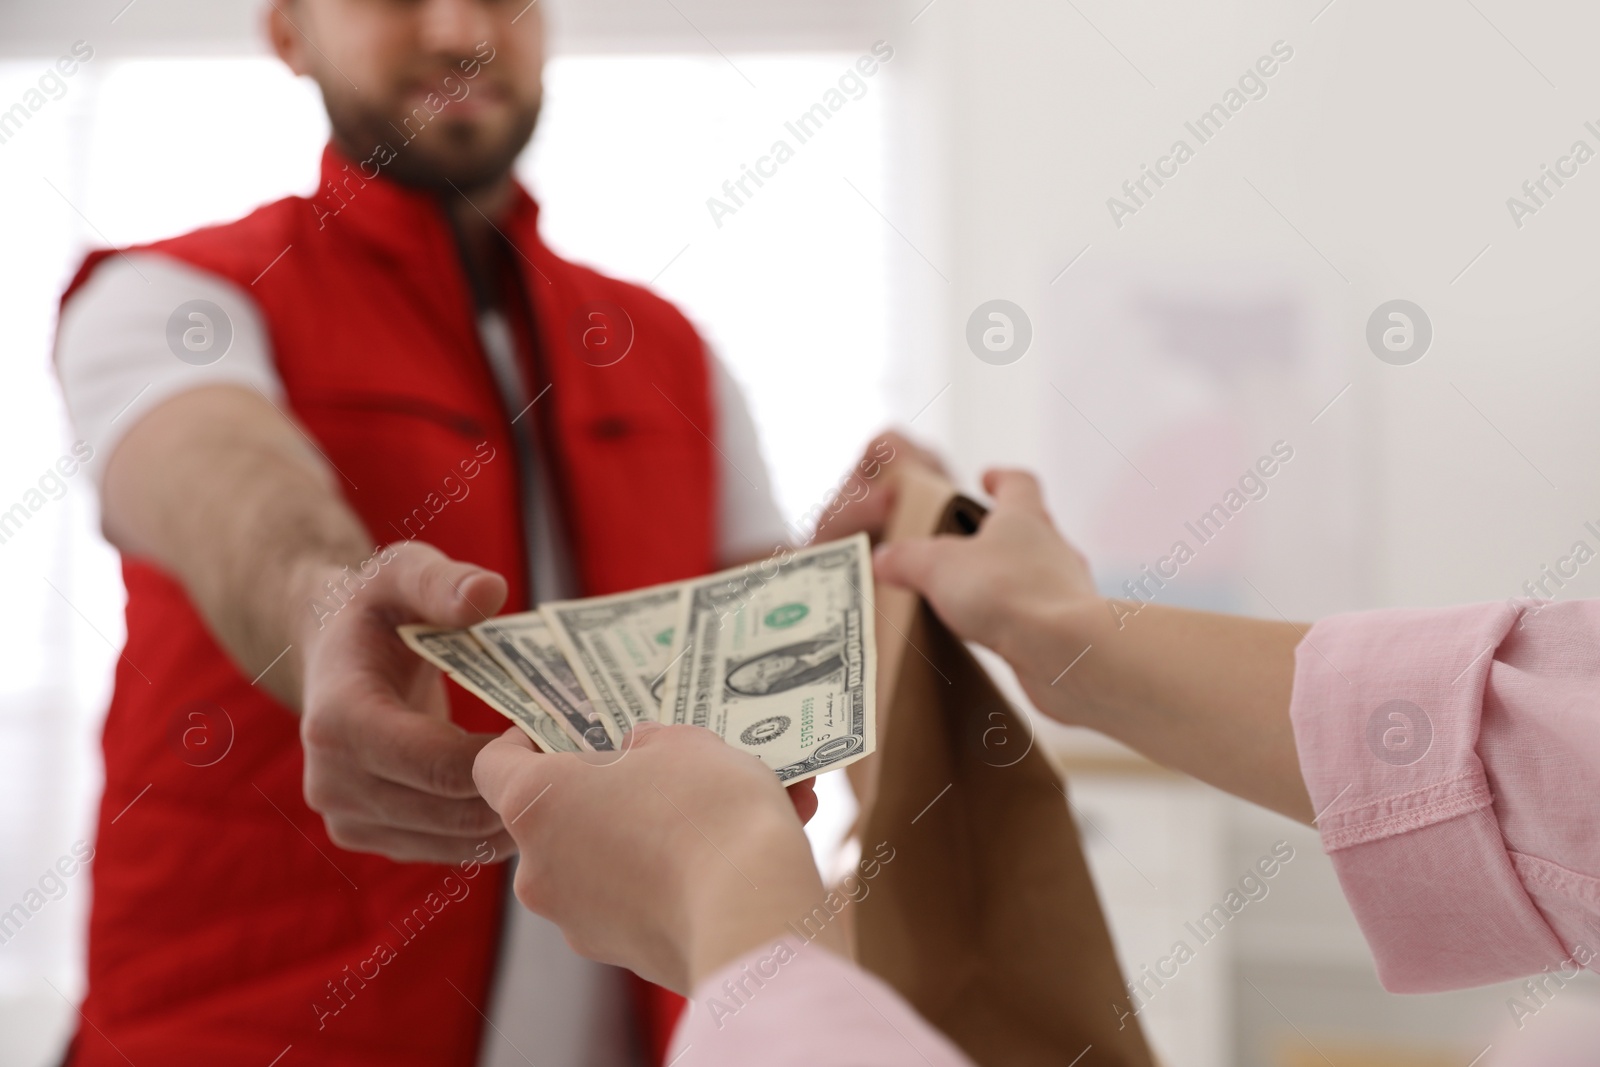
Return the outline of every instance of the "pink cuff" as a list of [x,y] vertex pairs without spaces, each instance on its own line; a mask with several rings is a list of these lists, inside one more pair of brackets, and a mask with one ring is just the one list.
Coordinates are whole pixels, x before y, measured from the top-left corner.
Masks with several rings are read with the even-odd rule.
[[1478,605],[1444,610],[1378,612],[1336,617],[1315,625],[1299,646],[1291,710],[1301,766],[1317,814],[1322,840],[1373,954],[1382,985],[1393,992],[1430,992],[1486,984],[1532,973],[1564,956],[1558,940],[1527,895],[1504,844],[1487,777],[1476,751],[1487,682],[1496,651],[1519,616],[1512,606]]
[[890,986],[852,963],[816,945],[796,938],[783,938],[760,947],[708,978],[696,989],[673,1040],[667,1062],[674,1063],[686,1050],[695,1049],[693,1062],[700,1067],[817,1067],[975,1067],[969,1059],[911,1008]]

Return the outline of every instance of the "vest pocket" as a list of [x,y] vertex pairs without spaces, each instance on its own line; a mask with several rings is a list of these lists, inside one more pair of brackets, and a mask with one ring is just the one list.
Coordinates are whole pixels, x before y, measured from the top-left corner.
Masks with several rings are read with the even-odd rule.
[[387,414],[412,417],[434,422],[465,437],[480,440],[489,434],[484,424],[472,415],[447,407],[427,398],[400,394],[332,394],[296,406],[306,411],[325,410],[336,412]]
[[521,573],[523,554],[519,480],[514,452],[500,424],[487,425],[479,419],[419,397],[391,395],[318,397],[315,401],[295,405],[308,430],[335,469],[342,492],[378,544],[414,539],[429,542],[449,555],[481,564],[513,578]]

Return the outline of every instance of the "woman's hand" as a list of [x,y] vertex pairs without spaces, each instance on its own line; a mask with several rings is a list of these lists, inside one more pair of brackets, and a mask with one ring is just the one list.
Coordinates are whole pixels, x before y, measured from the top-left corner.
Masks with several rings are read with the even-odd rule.
[[1289,714],[1297,646],[1304,631],[1295,625],[1177,609],[1148,603],[1105,600],[1097,594],[1085,559],[1056,530],[1044,508],[1037,481],[1024,472],[991,471],[984,485],[997,501],[976,535],[900,542],[878,548],[874,565],[880,581],[914,588],[957,635],[995,650],[1011,665],[1033,706],[1056,720],[1098,730],[1157,761],[1303,822],[1313,817],[1301,774]]
[[787,793],[769,769],[702,728],[648,723],[631,731],[620,753],[543,755],[515,728],[485,747],[477,759],[473,774],[485,800],[500,814],[521,852],[515,879],[516,896],[526,907],[558,924],[575,950],[592,959],[628,967],[649,980],[684,993],[716,969],[785,931],[786,924],[807,914],[825,894],[801,823],[817,806],[809,781]]
[[[1023,471],[997,470],[987,472],[983,485],[996,501],[977,534],[967,537],[949,535],[880,545],[875,556],[875,571],[879,580],[918,591],[957,636],[995,650],[1011,664],[1029,691],[1048,683],[1086,647],[1072,637],[1073,621],[1092,611],[1104,611],[1084,556],[1059,534],[1045,509],[1036,477]],[[1040,702],[1041,710],[1051,710],[1047,702]]]

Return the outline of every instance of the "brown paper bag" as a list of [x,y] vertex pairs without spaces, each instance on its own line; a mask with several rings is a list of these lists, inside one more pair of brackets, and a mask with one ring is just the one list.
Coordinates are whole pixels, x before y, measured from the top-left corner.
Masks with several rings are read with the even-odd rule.
[[[1136,1018],[1127,1013],[1128,997],[1056,767],[1034,742],[1029,724],[1003,697],[970,651],[912,593],[879,587],[879,741],[875,756],[850,768],[862,810],[859,825],[865,854],[886,842],[894,859],[881,865],[854,918],[858,962],[893,986],[982,1067],[1149,1067],[1154,1063]],[[932,473],[913,467],[897,474],[898,500],[887,538],[975,531],[983,510]]]

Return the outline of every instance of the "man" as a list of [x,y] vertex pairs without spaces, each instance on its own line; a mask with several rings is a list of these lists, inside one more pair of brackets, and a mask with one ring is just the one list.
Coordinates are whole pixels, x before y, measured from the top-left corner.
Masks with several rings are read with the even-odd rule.
[[677,1005],[645,994],[642,1033],[619,974],[573,956],[555,929],[503,904],[510,835],[472,785],[472,758],[504,722],[403,650],[393,627],[409,620],[457,627],[554,597],[601,594],[691,575],[768,553],[784,536],[738,391],[678,311],[646,292],[561,261],[538,240],[536,206],[509,175],[540,110],[541,12],[519,0],[276,0],[267,20],[276,54],[321,87],[333,131],[316,197],[280,200],[235,223],[87,260],[64,297],[56,360],[74,422],[95,450],[106,534],[124,552],[128,636],[104,733],[106,769],[90,925],[89,986],[71,1064],[575,1064],[631,1063],[664,1045]]

